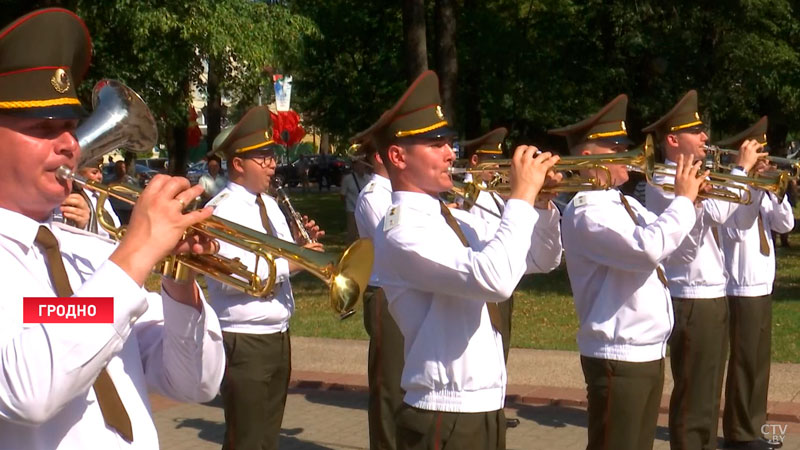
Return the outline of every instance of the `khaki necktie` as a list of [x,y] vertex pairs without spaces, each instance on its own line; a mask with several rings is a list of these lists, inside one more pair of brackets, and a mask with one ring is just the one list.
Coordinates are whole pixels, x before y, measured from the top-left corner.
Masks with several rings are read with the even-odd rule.
[[718,228],[716,226],[712,226],[711,229],[714,240],[717,245],[717,247],[721,249],[721,242],[720,240]]
[[263,200],[260,195],[256,195],[256,203],[258,204],[260,212],[261,221],[267,235],[273,235],[271,229],[265,204]]
[[[637,218],[629,203],[625,197],[623,193],[620,192],[620,197],[621,201],[630,217],[637,226],[640,226]],[[659,279],[662,283],[665,288],[668,286],[667,280],[663,271],[660,266],[656,266],[656,272]]]
[[498,212],[502,215],[504,211],[504,204],[498,200],[495,193],[489,190],[489,194],[492,199],[497,207],[498,208]]
[[[445,204],[440,201],[441,213],[450,227],[456,234],[465,247],[469,247],[469,244],[459,225]],[[486,303],[490,319],[490,321],[494,329],[499,332],[502,328],[501,326],[502,322],[501,315],[497,303],[491,302]]]
[[760,251],[762,255],[766,256],[770,256],[770,250],[764,225],[762,216],[759,211],[758,219],[757,221],[758,225],[760,245]]
[[[133,438],[131,422],[117,391],[105,367],[101,372],[93,385],[103,417],[107,425],[116,430],[127,442],[132,442]],[[68,297],[73,295],[59,248],[57,239],[47,227],[40,226],[34,242],[44,250],[51,279],[54,284],[57,296]]]

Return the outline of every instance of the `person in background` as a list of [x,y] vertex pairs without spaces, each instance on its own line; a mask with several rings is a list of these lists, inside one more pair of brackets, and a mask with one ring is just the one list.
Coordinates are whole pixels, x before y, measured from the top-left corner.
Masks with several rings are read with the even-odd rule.
[[204,191],[202,195],[203,200],[206,201],[215,196],[224,188],[228,181],[224,174],[221,171],[221,160],[219,156],[211,155],[207,157],[207,173],[201,176],[198,183],[203,186]]
[[346,229],[348,242],[354,242],[358,237],[358,231],[356,225],[355,214],[356,200],[360,192],[370,180],[370,166],[363,156],[357,156],[352,158],[352,172],[343,177],[340,188],[340,197],[344,203],[346,219]]
[[[106,238],[111,237],[107,230],[100,225],[97,212],[97,204],[99,197],[99,192],[83,187],[81,195],[88,201],[90,208],[90,220],[85,229]],[[98,165],[87,163],[79,168],[78,173],[88,180],[98,183],[102,183],[102,171]],[[117,228],[121,227],[121,222],[113,208],[111,202],[107,199],[103,205],[103,209],[100,214],[103,214],[106,222]]]

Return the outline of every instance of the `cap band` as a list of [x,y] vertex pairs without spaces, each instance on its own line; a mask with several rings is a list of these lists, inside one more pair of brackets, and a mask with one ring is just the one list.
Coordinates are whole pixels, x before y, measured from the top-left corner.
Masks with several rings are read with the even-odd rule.
[[0,102],[0,109],[9,109],[30,108],[54,106],[67,105],[81,105],[80,101],[76,98],[54,98],[56,99],[42,100],[16,101],[8,101]]
[[586,137],[587,140],[599,139],[603,138],[619,136],[627,136],[627,132],[624,130],[617,131],[603,132],[598,133],[594,133]]
[[416,135],[420,134],[439,128],[443,127],[448,125],[448,121],[444,120],[430,126],[418,129],[405,131],[399,131],[395,133],[395,137],[404,137]]
[[273,144],[275,144],[275,141],[270,139],[264,142],[249,146],[241,148],[235,150],[234,153],[240,153],[255,149]]
[[691,122],[686,124],[670,127],[670,131],[677,131],[695,126],[700,125],[704,123],[700,120],[697,121]]

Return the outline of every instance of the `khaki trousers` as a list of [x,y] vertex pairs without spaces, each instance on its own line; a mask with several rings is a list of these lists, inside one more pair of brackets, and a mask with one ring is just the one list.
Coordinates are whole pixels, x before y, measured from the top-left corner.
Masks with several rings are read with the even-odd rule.
[[404,364],[404,355],[403,336],[388,309],[388,303],[382,290],[372,288],[364,295],[364,325],[370,337],[368,359],[369,404],[368,414],[370,450],[396,450],[396,434],[395,415],[402,404],[404,393],[400,386],[402,372]]
[[267,334],[250,334],[223,332],[223,340],[226,357],[226,368],[221,388],[226,427],[222,450],[264,450],[277,449],[291,371],[290,335],[288,331],[283,333]]
[[670,338],[671,366],[674,382],[674,386],[671,397],[669,415],[670,444],[672,450],[709,450],[716,449],[721,392],[728,344],[728,303],[726,297],[711,299],[691,299],[673,298],[675,324]]
[[725,392],[725,403],[723,415],[723,430],[725,439],[731,441],[751,441],[762,437],[761,428],[766,422],[767,401],[770,370],[772,312],[771,295],[759,297],[729,297],[730,319],[730,357],[728,362]]
[[602,359],[581,356],[581,363],[587,387],[588,409],[588,441],[587,450],[652,450],[654,442],[659,408],[663,388],[665,359],[648,362],[631,362]]

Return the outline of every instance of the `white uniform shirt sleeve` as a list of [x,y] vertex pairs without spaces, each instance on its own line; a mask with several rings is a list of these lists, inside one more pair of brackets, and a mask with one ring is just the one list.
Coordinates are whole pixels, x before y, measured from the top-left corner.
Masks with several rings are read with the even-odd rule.
[[792,231],[795,224],[794,213],[791,204],[789,203],[788,196],[784,195],[782,199],[778,199],[775,195],[767,194],[770,202],[765,202],[767,205],[764,212],[766,222],[764,226],[778,233],[787,233]]
[[[73,294],[77,297],[105,297],[114,292],[114,322],[109,324],[83,324],[76,334],[76,324],[28,324],[19,329],[21,308],[0,315],[0,413],[0,418],[18,423],[39,424],[46,422],[76,396],[86,392],[109,361],[120,350],[130,334],[134,323],[147,309],[146,293],[121,269],[111,261],[105,261]],[[38,291],[35,286],[28,286],[26,290],[30,295],[53,296],[52,290]]]
[[528,269],[526,273],[547,273],[558,267],[561,261],[562,249],[560,222],[560,213],[554,205],[551,210],[547,210],[537,209],[538,215],[538,219],[534,227],[530,252],[527,259],[527,265]]
[[538,215],[531,205],[523,201],[513,199],[508,202],[497,232],[492,236],[485,223],[460,210],[452,210],[469,242],[475,242],[474,248],[464,246],[456,235],[444,222],[435,228],[431,227],[432,217],[415,220],[400,219],[404,225],[388,230],[386,237],[389,244],[382,258],[391,262],[395,271],[392,275],[400,280],[414,280],[415,289],[426,292],[439,293],[480,302],[503,301],[510,297],[526,268],[524,264],[531,245],[531,237]]
[[[219,322],[215,314],[204,298],[201,298],[202,311],[198,312],[195,308],[176,302],[162,288],[162,297],[154,294],[149,295],[150,310],[133,326],[138,339],[148,386],[172,398],[185,402],[201,402],[210,401],[218,393],[225,367],[225,358]],[[202,291],[198,288],[202,297]]]
[[582,254],[598,264],[632,272],[651,272],[678,248],[696,222],[696,215],[693,204],[686,197],[678,197],[658,216],[639,208],[635,208],[639,221],[648,225],[636,225],[627,213],[620,217],[618,209],[609,210],[606,204],[600,203],[596,205],[590,204],[576,208],[574,229],[584,230],[584,234],[591,237],[591,244],[582,243]]

